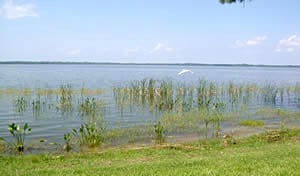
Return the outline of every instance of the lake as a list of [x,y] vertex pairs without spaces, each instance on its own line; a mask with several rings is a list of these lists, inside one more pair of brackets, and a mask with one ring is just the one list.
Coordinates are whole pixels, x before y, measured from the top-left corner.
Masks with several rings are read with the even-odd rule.
[[[124,65],[112,64],[0,64],[0,89],[3,91],[0,94],[0,136],[7,138],[9,135],[7,129],[8,123],[21,123],[28,122],[33,129],[29,139],[46,139],[50,141],[61,142],[63,134],[72,128],[78,128],[81,124],[86,122],[86,119],[79,114],[75,107],[71,113],[63,113],[58,110],[56,103],[60,101],[58,95],[53,95],[49,96],[43,110],[36,115],[32,107],[32,102],[39,98],[44,101],[45,96],[37,97],[36,92],[37,89],[59,89],[60,86],[66,84],[71,85],[73,89],[79,90],[83,88],[97,90],[103,90],[103,93],[95,94],[91,96],[102,102],[103,106],[101,110],[105,125],[109,128],[117,128],[155,122],[161,113],[153,113],[148,111],[149,105],[142,108],[136,106],[124,107],[119,108],[114,99],[113,87],[127,87],[131,85],[133,81],[146,79],[144,78],[159,80],[170,80],[173,82],[190,86],[196,85],[201,78],[219,84],[228,83],[232,81],[238,85],[247,84],[285,86],[287,91],[289,86],[296,86],[300,78],[300,68],[294,67],[257,67],[235,66],[211,66],[189,65],[132,65],[128,64]],[[273,107],[280,107],[294,109],[298,109],[298,104],[297,99],[298,93],[294,91],[291,97],[287,97],[286,90],[283,95],[284,99],[281,103],[273,103]],[[21,113],[16,111],[16,99],[21,96],[24,96],[27,102],[25,111]],[[184,69],[189,69],[194,73],[177,74]],[[252,100],[250,104],[255,105],[262,105],[261,101]],[[25,95],[17,91],[25,89],[31,90]],[[74,105],[80,97],[73,96]],[[276,102],[280,101],[279,92],[277,93]],[[11,89],[16,90],[9,93],[6,93]]]

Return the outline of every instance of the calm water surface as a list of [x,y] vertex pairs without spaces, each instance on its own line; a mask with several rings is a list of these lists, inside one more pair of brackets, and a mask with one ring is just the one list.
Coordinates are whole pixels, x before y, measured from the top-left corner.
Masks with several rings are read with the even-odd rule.
[[[73,88],[99,88],[108,90],[107,94],[97,98],[105,99],[107,110],[104,118],[107,125],[112,127],[119,122],[125,126],[128,124],[138,124],[153,120],[153,115],[139,110],[134,110],[134,112],[123,112],[121,117],[119,112],[112,103],[112,96],[110,91],[112,87],[128,85],[132,80],[141,80],[145,78],[164,79],[170,79],[177,82],[183,82],[187,84],[191,84],[195,83],[200,79],[204,79],[220,83],[232,81],[239,83],[256,83],[261,84],[270,83],[286,85],[294,85],[300,81],[300,68],[268,67],[205,66],[160,65],[103,65],[49,64],[0,64],[0,88],[30,88],[34,89],[39,88],[57,88],[62,84],[71,84]],[[62,135],[71,128],[78,128],[85,120],[74,114],[63,115],[55,112],[43,113],[37,118],[33,116],[31,111],[21,114],[16,113],[14,107],[14,97],[8,97],[4,95],[0,95],[0,136],[8,137],[7,125],[13,122],[22,123],[27,122],[33,127],[32,135],[29,137],[34,139],[45,138],[49,140],[62,141]],[[194,74],[187,73],[179,76],[176,74],[183,69],[190,69]]]

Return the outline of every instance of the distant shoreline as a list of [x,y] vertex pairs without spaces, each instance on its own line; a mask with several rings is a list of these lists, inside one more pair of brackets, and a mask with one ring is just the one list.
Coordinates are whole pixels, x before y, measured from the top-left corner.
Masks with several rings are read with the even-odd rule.
[[273,65],[253,64],[213,64],[193,63],[128,63],[108,62],[69,62],[51,61],[0,61],[0,65],[9,64],[38,64],[36,65],[40,64],[42,65],[47,64],[52,65],[50,64],[59,65],[57,64],[64,65],[161,65],[180,66],[221,66],[240,67],[285,67],[296,68],[300,68],[300,65]]

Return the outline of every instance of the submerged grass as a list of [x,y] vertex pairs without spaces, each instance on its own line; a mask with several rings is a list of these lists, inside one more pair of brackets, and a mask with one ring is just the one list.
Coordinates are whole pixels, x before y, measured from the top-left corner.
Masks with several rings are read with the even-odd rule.
[[260,127],[265,125],[265,122],[264,121],[254,120],[248,119],[246,120],[241,120],[239,123],[239,125],[243,126],[256,127]]
[[[35,89],[27,88],[0,88],[0,96],[1,94],[10,95],[19,95],[26,96],[31,95],[34,93],[42,96],[51,95],[59,95],[61,92],[60,88],[39,88]],[[97,89],[85,88],[84,87],[80,89],[73,89],[74,94],[89,96],[96,95],[101,95],[105,93],[105,91],[104,89],[96,88]]]
[[221,141],[214,140],[206,141],[201,141],[189,144],[165,145],[150,147],[123,148],[110,149],[105,151],[93,153],[79,153],[60,155],[48,155],[8,156],[0,156],[0,172],[4,175],[139,175],[230,175],[297,175],[300,171],[300,158],[294,156],[300,156],[300,143],[299,138],[300,134],[299,130],[285,132],[286,138],[282,138],[277,141],[266,141],[267,137],[270,133],[250,137],[245,139],[237,140],[235,144],[225,147]]

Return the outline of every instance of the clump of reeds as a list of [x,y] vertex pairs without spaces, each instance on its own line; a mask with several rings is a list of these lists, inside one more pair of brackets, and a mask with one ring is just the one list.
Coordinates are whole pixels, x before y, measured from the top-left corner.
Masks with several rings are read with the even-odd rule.
[[79,112],[80,112],[82,116],[88,116],[95,117],[97,112],[97,105],[96,100],[97,99],[88,97],[82,102],[81,103],[79,108]]
[[72,112],[73,110],[73,104],[72,100],[73,90],[71,85],[69,84],[65,84],[67,85],[61,85],[60,88],[60,96],[59,103],[57,107],[57,108],[63,112]]
[[162,125],[160,121],[158,121],[154,126],[155,137],[155,141],[159,144],[162,144],[164,142],[165,138],[165,129],[163,125]]
[[24,113],[26,110],[27,100],[26,102],[25,97],[21,96],[18,96],[16,101],[15,102],[15,106],[16,112],[20,113]]
[[276,104],[276,98],[279,91],[279,88],[275,85],[269,84],[267,84],[261,88],[261,92],[262,96],[264,102]]

